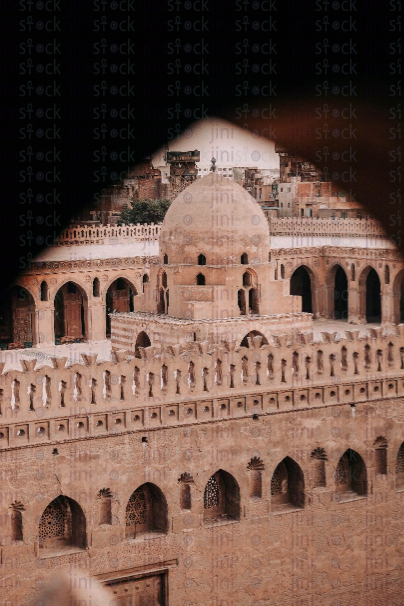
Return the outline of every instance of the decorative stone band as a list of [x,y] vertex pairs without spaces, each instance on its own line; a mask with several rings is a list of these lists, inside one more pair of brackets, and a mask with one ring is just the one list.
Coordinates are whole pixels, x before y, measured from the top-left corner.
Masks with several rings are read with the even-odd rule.
[[233,415],[238,407],[240,414],[275,412],[297,408],[359,402],[404,395],[404,325],[398,325],[396,334],[383,334],[382,329],[371,329],[369,337],[359,338],[359,331],[349,331],[343,339],[338,339],[337,333],[323,333],[321,342],[313,342],[310,334],[301,334],[294,343],[285,335],[274,336],[269,345],[262,345],[262,336],[249,339],[249,347],[238,347],[234,341],[214,347],[207,342],[173,346],[158,352],[155,347],[140,349],[140,358],[131,357],[124,350],[113,354],[116,360],[97,363],[97,355],[82,355],[83,363],[66,367],[66,358],[50,358],[51,364],[36,368],[36,359],[21,361],[22,371],[10,371],[0,376],[0,448],[108,432],[189,420],[198,421]]
[[161,229],[161,224],[143,224],[116,226],[109,225],[96,227],[91,226],[72,226],[62,231],[55,244],[59,246],[84,245],[93,244],[117,244],[128,243],[134,241],[153,241],[158,240]]
[[271,235],[311,235],[315,236],[366,237],[372,236],[374,237],[387,238],[386,234],[380,223],[374,219],[348,219],[338,218],[334,219],[328,218],[305,218],[288,217],[284,218],[271,218],[269,221]]

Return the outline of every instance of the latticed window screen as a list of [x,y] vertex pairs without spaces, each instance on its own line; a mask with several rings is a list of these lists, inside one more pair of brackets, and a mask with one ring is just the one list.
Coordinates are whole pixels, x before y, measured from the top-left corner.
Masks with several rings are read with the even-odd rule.
[[286,479],[286,482],[288,477],[287,470],[285,465],[282,461],[274,471],[271,482],[271,495],[273,496],[278,495],[282,493],[282,484]]
[[129,499],[128,504],[126,510],[126,526],[132,526],[136,524],[147,524],[147,502],[145,493],[143,488],[140,487],[133,493]]
[[396,467],[396,474],[404,475],[404,444],[402,444],[399,450],[397,458]]
[[47,539],[62,538],[68,538],[71,533],[71,526],[72,524],[70,507],[67,502],[64,502],[59,498],[51,502],[44,511],[42,515],[39,527],[39,538],[41,542],[46,541]]
[[210,509],[219,506],[219,487],[213,475],[208,481],[205,488],[204,497],[204,509]]

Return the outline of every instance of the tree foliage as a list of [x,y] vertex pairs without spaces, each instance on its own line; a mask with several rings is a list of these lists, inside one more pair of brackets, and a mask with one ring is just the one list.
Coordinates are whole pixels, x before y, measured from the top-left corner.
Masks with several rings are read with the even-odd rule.
[[162,222],[168,209],[171,204],[171,200],[165,199],[132,199],[130,201],[131,206],[122,210],[118,221],[118,225],[153,223],[158,223]]

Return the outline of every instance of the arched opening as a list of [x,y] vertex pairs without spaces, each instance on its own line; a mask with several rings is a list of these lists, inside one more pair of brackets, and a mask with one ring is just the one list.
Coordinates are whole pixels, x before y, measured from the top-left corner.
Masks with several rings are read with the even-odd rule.
[[387,448],[388,446],[387,441],[384,437],[380,436],[374,441],[375,455],[375,475],[387,475]]
[[271,497],[272,509],[274,512],[297,508],[303,508],[305,504],[304,479],[303,473],[299,465],[290,457],[286,457],[276,468],[271,479]]
[[201,254],[198,257],[198,265],[202,266],[206,265],[206,259],[205,255]]
[[140,349],[141,348],[151,347],[151,342],[149,337],[146,332],[142,331],[138,334],[138,335],[136,339],[135,346],[135,355],[137,358],[141,358]]
[[394,317],[393,322],[397,324],[400,323],[404,323],[404,270],[401,270],[396,276],[394,280],[393,286],[394,306]]
[[265,468],[263,461],[257,456],[254,456],[250,461],[247,467],[250,473],[250,484],[249,488],[250,498],[254,499],[258,499],[262,498],[262,472]]
[[99,297],[100,295],[100,282],[99,278],[94,278],[93,283],[93,297]]
[[249,291],[249,310],[250,314],[259,314],[259,292],[257,288],[251,288]]
[[52,551],[56,553],[67,549],[76,548],[84,549],[86,546],[86,522],[84,514],[79,504],[75,501],[62,495],[60,495],[47,506],[42,515],[40,520],[38,537],[40,549]]
[[396,485],[397,489],[404,489],[404,441],[400,447],[397,455],[396,464]]
[[334,281],[333,304],[333,319],[340,320],[348,321],[348,282],[346,274],[342,267],[338,265],[335,270]]
[[290,282],[290,295],[293,295],[302,297],[302,312],[312,313],[312,301],[311,280],[308,270],[303,266],[301,266],[295,270],[291,277]]
[[157,486],[151,483],[145,483],[134,491],[128,501],[126,508],[126,538],[133,538],[148,533],[167,533],[167,504],[163,493]]
[[84,291],[73,282],[68,282],[61,287],[56,294],[54,302],[54,318],[55,340],[56,344],[66,342],[71,342],[87,338],[86,332],[87,316],[87,297]]
[[161,284],[163,288],[167,288],[168,282],[167,276],[166,272],[162,272],[161,279]]
[[248,265],[249,261],[248,259],[248,255],[247,253],[243,253],[241,256],[241,264],[244,265]]
[[385,284],[390,284],[390,267],[387,265],[385,265],[384,272],[384,278]]
[[163,264],[168,264],[168,255],[166,254],[164,254],[163,259]]
[[19,508],[17,503],[17,506],[12,507],[11,516],[11,541],[23,541],[23,522],[22,513],[23,507]]
[[205,278],[204,274],[200,273],[196,276],[196,284],[199,285],[205,285]]
[[254,330],[246,334],[240,344],[241,347],[249,347],[249,337],[252,341],[255,337],[260,337],[262,338],[261,345],[268,345],[268,341],[266,337],[261,332]]
[[32,296],[26,289],[18,285],[16,285],[11,288],[2,292],[0,296],[0,344],[2,344],[2,348],[19,348],[32,347],[35,340],[34,329],[35,304]]
[[144,287],[145,284],[149,283],[149,278],[148,274],[144,274],[142,278],[142,292],[144,293],[145,288]]
[[137,290],[127,279],[120,277],[111,284],[108,289],[106,295],[106,335],[108,339],[111,335],[111,319],[109,315],[114,312],[123,313],[133,312],[134,309],[133,304],[133,297],[137,295]]
[[376,271],[371,267],[366,278],[366,321],[369,323],[381,323],[381,286],[379,277]]
[[243,285],[244,287],[248,286],[252,286],[252,276],[251,272],[247,271],[243,274]]
[[246,315],[246,303],[245,290],[241,288],[238,292],[238,306],[240,311],[240,315]]
[[311,452],[312,471],[313,475],[312,480],[312,484],[313,488],[320,487],[326,487],[325,461],[327,461],[327,457],[324,448],[316,448]]
[[238,483],[232,475],[223,470],[219,470],[209,479],[205,487],[204,494],[204,523],[210,523],[219,522],[228,519],[238,520],[240,517],[240,491]]
[[112,494],[110,489],[101,489],[99,493],[100,505],[100,525],[112,525]]
[[157,308],[157,313],[160,314],[164,314],[166,313],[165,304],[165,293],[163,288],[160,288],[157,293],[158,297]]
[[349,448],[340,459],[335,473],[336,491],[347,496],[357,495],[362,496],[367,494],[367,474],[364,462],[361,456],[355,451]]
[[285,268],[284,264],[281,264],[280,269],[281,279],[285,279]]
[[42,302],[47,301],[48,299],[48,286],[46,281],[42,281],[40,287],[40,298]]

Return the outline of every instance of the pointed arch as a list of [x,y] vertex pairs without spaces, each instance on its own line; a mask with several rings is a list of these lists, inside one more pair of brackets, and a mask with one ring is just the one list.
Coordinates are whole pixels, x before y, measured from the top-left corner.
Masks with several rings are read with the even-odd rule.
[[404,323],[404,269],[401,269],[397,274],[394,279],[393,284],[393,321],[395,324]]
[[367,323],[377,323],[381,322],[382,307],[381,294],[381,280],[376,270],[372,266],[367,266],[361,273],[358,286],[360,305],[360,315]]
[[196,285],[205,285],[206,283],[205,275],[202,273],[198,273],[196,277]]
[[166,498],[160,488],[154,484],[148,482],[138,487],[131,495],[126,506],[125,516],[126,538],[133,538],[146,533],[166,533],[168,528],[168,511]]
[[261,337],[262,339],[260,346],[269,344],[267,339],[264,334],[256,330],[251,331],[245,335],[240,344],[240,347],[249,347],[249,337],[252,341],[255,337]]
[[248,255],[245,251],[241,256],[241,264],[243,265],[247,265],[249,264],[249,260]]
[[54,303],[54,319],[55,341],[57,344],[66,341],[82,340],[88,338],[88,298],[84,288],[77,283],[72,281],[68,281],[60,287],[55,296]]
[[93,297],[99,297],[100,295],[100,281],[98,277],[95,277],[93,281]]
[[286,511],[292,508],[304,508],[305,502],[304,475],[299,465],[291,458],[287,456],[280,462],[274,471],[271,481],[271,501],[273,511]]
[[219,468],[209,479],[205,487],[204,494],[204,523],[210,523],[227,519],[240,520],[240,489],[237,481],[231,474]]
[[201,253],[198,257],[198,265],[202,266],[206,265],[206,257],[205,255]]
[[124,313],[133,312],[134,308],[133,301],[133,297],[137,295],[138,293],[135,285],[126,278],[121,276],[115,279],[110,285],[106,293],[106,333],[107,339],[111,334],[111,321],[109,315],[115,311],[118,313]]
[[70,498],[63,495],[58,495],[45,509],[40,519],[39,523],[38,534],[39,548],[44,550],[57,552],[75,547],[81,549],[86,548],[86,521],[85,516],[81,507],[77,502]]
[[313,291],[312,284],[313,272],[306,265],[302,265],[295,269],[290,279],[290,295],[299,296],[302,298],[302,312],[309,313],[313,313]]
[[327,316],[333,319],[347,321],[348,319],[348,279],[345,271],[340,264],[335,264],[329,273],[327,282],[328,286],[329,299],[328,304],[328,311]]
[[146,348],[151,346],[151,342],[149,337],[145,331],[141,331],[137,336],[136,338],[134,350],[135,350],[135,357],[140,358],[141,358],[140,348]]
[[336,491],[347,496],[354,495],[363,496],[367,494],[367,473],[365,464],[361,456],[355,451],[349,448],[345,452],[340,459],[335,473]]
[[9,344],[13,344],[13,347],[17,346],[20,348],[32,346],[36,341],[36,330],[35,315],[36,305],[33,295],[25,288],[19,285],[15,285],[9,289],[3,290],[0,294],[0,342]]

